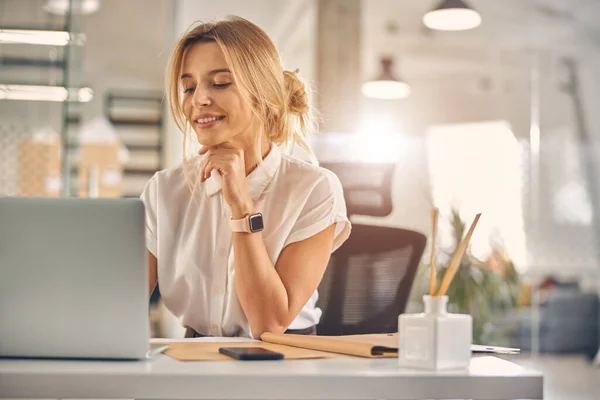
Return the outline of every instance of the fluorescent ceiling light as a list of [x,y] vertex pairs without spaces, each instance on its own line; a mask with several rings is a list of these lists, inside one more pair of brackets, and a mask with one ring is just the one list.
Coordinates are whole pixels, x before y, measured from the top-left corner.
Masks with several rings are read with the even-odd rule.
[[57,46],[65,46],[71,43],[78,45],[82,45],[85,41],[85,34],[73,34],[68,32],[62,31],[33,30],[15,29],[0,29],[0,43],[8,43],[31,44]]
[[381,61],[381,66],[382,70],[380,75],[376,79],[363,83],[361,87],[361,91],[364,96],[371,98],[392,100],[395,99],[402,99],[408,97],[411,92],[410,86],[402,80],[395,77],[392,71],[393,67],[393,61],[389,58],[383,58]]
[[434,9],[426,13],[423,18],[423,23],[429,28],[434,30],[449,31],[459,31],[472,29],[480,25],[482,21],[481,15],[462,0],[442,0]]
[[69,0],[47,0],[44,2],[43,9],[51,14],[60,15],[66,15],[70,8],[73,13],[87,15],[96,12],[99,8],[100,4],[100,0],[71,0],[72,7]]
[[61,102],[66,101],[89,102],[93,96],[93,91],[89,88],[72,88],[68,89],[60,86],[47,86],[25,85],[0,84],[0,100],[18,100],[41,101],[52,101]]

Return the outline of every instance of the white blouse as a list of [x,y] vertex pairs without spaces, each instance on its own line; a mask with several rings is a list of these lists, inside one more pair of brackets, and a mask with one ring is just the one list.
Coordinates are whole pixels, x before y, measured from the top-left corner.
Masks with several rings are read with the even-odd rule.
[[[231,212],[222,195],[218,176],[213,176],[197,187],[193,199],[182,166],[157,172],[148,182],[141,196],[146,208],[146,241],[148,250],[158,259],[158,282],[163,303],[180,321],[183,326],[192,328],[202,335],[215,336],[237,336],[252,337],[251,329],[237,297],[234,283],[235,275],[232,233],[229,224]],[[264,229],[261,233],[269,256],[274,266],[283,249],[289,244],[307,239],[336,223],[332,252],[346,240],[351,232],[341,185],[337,177],[330,171],[284,155],[279,147],[273,146],[261,165],[247,177],[249,191],[257,211],[263,213]],[[318,324],[322,312],[316,305],[318,295],[316,290],[288,329],[303,329]]]

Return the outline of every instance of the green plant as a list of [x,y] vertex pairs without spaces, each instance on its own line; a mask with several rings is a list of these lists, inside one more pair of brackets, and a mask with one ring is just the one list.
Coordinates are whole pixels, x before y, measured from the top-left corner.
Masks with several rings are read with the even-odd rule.
[[[459,268],[447,292],[449,299],[449,311],[470,314],[473,318],[473,337],[474,343],[503,344],[503,338],[497,336],[491,327],[495,318],[503,313],[516,307],[520,291],[520,280],[513,263],[502,248],[494,247],[486,261],[482,261],[473,256],[470,251],[466,251]],[[448,266],[449,261],[465,233],[466,226],[457,209],[451,209],[451,221],[453,240],[453,247],[440,254],[437,273],[438,279],[438,286]]]

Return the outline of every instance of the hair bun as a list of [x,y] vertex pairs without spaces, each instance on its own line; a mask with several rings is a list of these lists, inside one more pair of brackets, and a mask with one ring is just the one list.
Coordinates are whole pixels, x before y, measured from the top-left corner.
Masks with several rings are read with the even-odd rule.
[[290,113],[298,115],[306,115],[309,111],[309,107],[308,96],[304,82],[299,77],[295,72],[285,70],[284,75],[285,92],[287,99],[287,105]]

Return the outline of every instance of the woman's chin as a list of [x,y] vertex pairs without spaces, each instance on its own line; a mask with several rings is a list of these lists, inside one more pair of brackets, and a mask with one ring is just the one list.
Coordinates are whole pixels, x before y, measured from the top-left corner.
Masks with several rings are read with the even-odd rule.
[[208,146],[209,147],[215,146],[219,144],[223,143],[227,141],[227,138],[222,136],[223,135],[197,135],[198,142],[204,147]]

